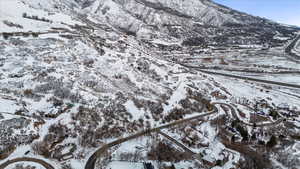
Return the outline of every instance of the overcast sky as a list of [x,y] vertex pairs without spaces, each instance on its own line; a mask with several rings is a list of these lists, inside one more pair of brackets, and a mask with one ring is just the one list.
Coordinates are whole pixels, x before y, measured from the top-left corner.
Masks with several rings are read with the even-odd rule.
[[300,26],[300,0],[214,0],[214,1],[232,8],[241,11],[257,16],[259,16],[267,18],[278,22],[287,24]]

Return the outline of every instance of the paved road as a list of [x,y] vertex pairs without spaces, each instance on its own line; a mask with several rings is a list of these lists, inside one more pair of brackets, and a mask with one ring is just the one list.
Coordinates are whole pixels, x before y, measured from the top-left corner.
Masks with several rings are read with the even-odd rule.
[[206,113],[193,117],[176,121],[168,124],[167,125],[163,125],[159,127],[153,128],[148,130],[142,131],[127,137],[116,140],[110,143],[106,144],[100,148],[95,152],[92,155],[88,160],[85,166],[85,169],[94,169],[95,167],[96,160],[105,152],[110,148],[114,146],[125,142],[139,137],[144,135],[159,131],[162,129],[168,128],[181,124],[186,123],[191,121],[196,120],[203,117],[217,113],[217,109],[214,105],[214,109],[210,112]]
[[[218,112],[218,109],[214,106],[219,105],[227,106],[229,107],[234,118],[238,119],[244,124],[249,126],[253,126],[255,125],[240,120],[237,114],[235,109],[232,105],[224,103],[212,103],[214,107],[214,110],[210,112],[206,113],[193,117],[181,120],[176,121],[172,123],[155,128],[154,128],[137,133],[127,137],[116,140],[110,143],[106,144],[100,148],[94,153],[92,155],[88,160],[86,164],[85,169],[94,169],[96,160],[105,152],[110,148],[114,146],[125,142],[150,133],[155,132],[160,132],[161,129],[169,128],[174,126],[188,122],[210,115],[214,114]],[[282,120],[284,119],[280,119],[274,122],[256,124],[257,127],[269,126],[276,125],[284,121]],[[189,151],[186,149],[185,149],[185,150]]]
[[293,57],[293,59],[297,60],[298,63],[300,59],[300,56],[295,53],[292,52],[292,51],[295,47],[297,43],[300,39],[300,35],[299,35],[285,48],[285,52],[289,55]]
[[10,160],[9,160],[5,162],[0,165],[0,169],[4,169],[11,164],[19,162],[32,162],[37,163],[41,165],[47,169],[55,169],[52,165],[40,159],[25,157],[20,157],[22,158],[18,158]]
[[[241,120],[239,118],[234,107],[232,105],[224,103],[212,103],[213,107],[213,110],[209,112],[192,117],[186,119],[178,120],[174,122],[154,128],[142,131],[124,138],[119,139],[107,144],[106,144],[94,152],[91,156],[86,163],[85,168],[86,169],[94,169],[95,167],[96,160],[105,152],[110,148],[117,145],[133,139],[137,138],[141,136],[155,132],[160,132],[160,134],[165,135],[159,130],[168,128],[182,124],[208,116],[214,114],[218,112],[216,105],[221,105],[229,107],[234,118],[239,119],[242,123],[246,125],[253,126],[253,124],[248,123]],[[0,169],[4,169],[11,164],[18,162],[26,161],[29,162],[34,162],[40,164],[46,168],[47,169],[55,169],[52,165],[40,159],[24,157],[13,159],[5,162],[0,165]],[[268,123],[255,124],[258,127],[276,125],[284,121],[282,120],[284,119],[280,119],[274,122]],[[193,152],[183,145],[181,143],[181,147],[185,147],[186,151],[194,154]],[[202,109],[203,111],[203,106]]]
[[[283,70],[277,71],[268,71],[254,70],[253,68],[249,69],[239,68],[233,68],[222,66],[216,66],[218,65],[212,66],[205,66],[201,65],[199,66],[195,66],[193,67],[198,68],[204,70],[219,70],[223,71],[238,72],[248,73],[259,74],[273,74],[277,75],[284,74],[300,74],[300,71],[296,70],[287,70],[281,71]],[[186,66],[186,63],[182,63],[185,64]],[[192,67],[191,65],[190,67]]]
[[[253,128],[254,124],[249,123],[242,120],[241,120],[237,114],[236,110],[235,109],[232,105],[225,103],[214,103],[217,104],[221,105],[226,106],[230,109],[231,113],[235,119],[237,119],[242,123],[245,125],[250,126],[252,126]],[[270,126],[277,125],[283,122],[284,121],[283,117],[282,119],[280,119],[274,122],[264,123],[258,123],[254,125],[257,127],[261,127]]]
[[210,74],[223,76],[227,77],[240,79],[245,80],[258,82],[263,83],[275,85],[294,88],[300,89],[300,85],[287,83],[280,82],[267,80],[252,78],[253,77],[248,77],[236,75],[229,74],[223,73],[212,71],[210,71],[204,70],[198,67],[186,65],[181,63],[177,63],[180,64],[182,66],[189,68],[195,69],[200,72]]

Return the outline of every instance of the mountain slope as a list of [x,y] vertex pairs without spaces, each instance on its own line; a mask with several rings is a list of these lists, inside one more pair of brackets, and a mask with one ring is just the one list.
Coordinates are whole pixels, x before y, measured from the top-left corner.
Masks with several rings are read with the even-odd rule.
[[4,153],[0,154],[0,166],[13,159],[21,160],[25,156],[42,160],[57,169],[70,165],[75,169],[87,167],[103,168],[115,165],[114,161],[148,161],[156,165],[159,160],[167,166],[171,161],[178,168],[237,168],[244,165],[260,168],[268,166],[293,168],[299,165],[299,143],[300,106],[299,32],[298,28],[278,24],[266,19],[252,16],[206,0],[34,0],[0,0],[0,148]]

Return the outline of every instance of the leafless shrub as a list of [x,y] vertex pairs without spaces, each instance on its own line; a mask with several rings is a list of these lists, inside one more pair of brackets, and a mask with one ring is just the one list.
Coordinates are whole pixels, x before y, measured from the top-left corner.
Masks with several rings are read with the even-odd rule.
[[36,169],[36,167],[35,166],[27,165],[24,166],[24,164],[16,164],[14,168],[15,169]]
[[164,117],[164,121],[169,122],[173,120],[177,120],[181,119],[186,115],[191,113],[191,111],[186,109],[179,108],[176,108],[172,109],[170,113]]
[[277,160],[281,163],[287,168],[296,169],[298,165],[299,167],[300,165],[300,159],[288,152],[284,150],[282,151],[278,154]]
[[139,161],[143,160],[142,156],[142,152],[140,151],[136,151],[132,152],[124,152],[119,155],[120,160],[125,161]]
[[62,167],[62,169],[73,169],[71,165],[69,164],[64,164]]
[[71,93],[70,89],[63,87],[61,88],[56,88],[54,91],[54,96],[58,97],[59,98],[63,99],[70,98],[68,97],[72,94]]
[[153,145],[147,155],[148,155],[148,159],[153,160],[168,162],[179,162],[184,160],[188,160],[192,158],[190,153],[183,152],[176,149],[170,144],[162,142],[160,142],[156,145]]
[[4,19],[3,23],[10,27],[14,27],[18,28],[23,29],[23,26],[9,21],[5,20]]
[[254,151],[246,145],[242,144],[226,144],[226,148],[227,147],[234,150],[239,152],[243,155],[244,159],[245,160],[240,160],[240,168],[247,169],[265,169],[269,168],[271,164],[269,159],[267,155],[261,152],[258,152]]
[[49,91],[57,89],[60,89],[63,84],[61,81],[52,81],[39,85],[37,85],[34,90],[34,92],[43,93],[47,93]]
[[36,153],[45,157],[49,158],[51,156],[51,152],[49,150],[49,146],[46,142],[40,141],[38,142],[36,142],[31,145],[32,150]]
[[33,93],[32,89],[25,89],[23,92],[23,93],[25,96],[29,96],[33,95]]

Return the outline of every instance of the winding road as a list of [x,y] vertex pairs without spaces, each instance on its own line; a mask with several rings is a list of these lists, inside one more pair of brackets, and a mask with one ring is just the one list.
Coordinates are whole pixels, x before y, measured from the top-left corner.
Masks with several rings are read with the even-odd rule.
[[242,124],[249,126],[250,126],[254,127],[252,126],[261,127],[270,126],[277,125],[283,122],[285,120],[282,118],[276,121],[267,123],[259,123],[255,124],[255,125],[244,121],[240,119],[238,115],[237,114],[236,110],[232,105],[225,103],[214,103],[216,104],[226,106],[230,109],[231,113],[235,119],[239,120]]
[[21,162],[32,162],[37,163],[41,165],[47,169],[55,169],[52,165],[48,163],[43,160],[35,158],[23,157],[19,157],[21,158],[17,158],[10,160],[8,160],[0,165],[0,169],[4,169],[10,165],[14,163]]
[[[97,160],[102,154],[106,152],[112,147],[120,144],[137,138],[154,132],[157,132],[161,134],[161,129],[164,129],[172,127],[205,117],[213,114],[218,113],[218,109],[215,105],[221,105],[229,107],[230,110],[234,118],[239,119],[241,123],[242,123],[249,126],[253,126],[255,125],[240,120],[236,112],[235,108],[231,105],[226,103],[216,102],[212,103],[213,109],[212,111],[205,113],[192,117],[180,120],[175,121],[171,123],[150,129],[145,130],[134,134],[127,137],[121,138],[104,145],[98,149],[91,155],[87,161],[84,169],[94,169]],[[11,164],[19,162],[32,162],[37,163],[43,166],[47,169],[55,169],[52,165],[40,159],[24,157],[19,157],[21,158],[17,158],[10,160],[8,160],[0,165],[0,169],[4,169]],[[256,125],[257,127],[270,126],[279,124],[284,121],[282,120],[284,119],[280,119],[274,122],[257,124]],[[202,106],[202,111],[204,107],[205,106]],[[188,148],[186,147],[187,152]]]
[[[117,145],[125,142],[153,132],[157,132],[159,133],[161,129],[163,129],[171,127],[188,122],[210,115],[214,114],[218,112],[216,105],[222,105],[227,106],[230,108],[232,115],[233,113],[234,118],[238,119],[244,124],[250,126],[254,126],[254,124],[251,124],[240,120],[237,114],[235,109],[232,105],[224,103],[212,103],[214,109],[210,112],[193,117],[181,120],[176,121],[156,128],[154,128],[137,133],[127,137],[116,140],[110,143],[106,144],[100,148],[95,152],[92,155],[88,160],[86,164],[85,169],[94,169],[96,160],[105,152],[110,148]],[[257,127],[270,126],[279,124],[284,120],[282,119],[281,119],[274,122],[266,123],[256,124]]]
[[125,142],[139,137],[144,135],[159,131],[162,129],[168,128],[181,124],[185,123],[210,115],[214,114],[218,112],[218,109],[214,106],[213,105],[213,110],[210,112],[195,116],[190,118],[179,120],[176,121],[162,126],[146,130],[142,131],[127,137],[116,140],[110,143],[106,144],[100,148],[95,152],[94,152],[88,160],[85,166],[85,169],[94,169],[95,167],[96,160],[105,152],[110,148],[114,146]]

